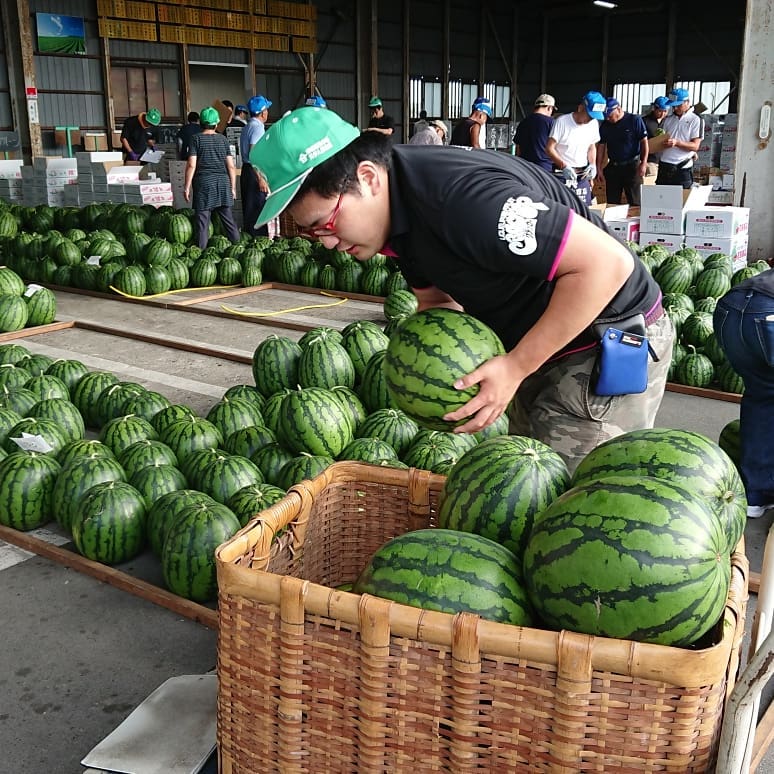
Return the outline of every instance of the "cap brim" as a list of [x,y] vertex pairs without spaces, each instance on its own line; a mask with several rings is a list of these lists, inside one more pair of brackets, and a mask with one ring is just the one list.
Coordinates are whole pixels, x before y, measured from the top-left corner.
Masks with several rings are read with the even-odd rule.
[[679,105],[680,105],[686,100],[674,100],[676,101],[671,101],[667,102],[667,107],[673,107]]
[[259,227],[264,225],[281,214],[286,209],[297,193],[311,170],[307,170],[309,171],[297,180],[274,193],[269,194],[254,226]]
[[604,120],[605,117],[603,113],[598,111],[590,111],[587,109],[588,114],[589,114],[592,119],[600,120]]

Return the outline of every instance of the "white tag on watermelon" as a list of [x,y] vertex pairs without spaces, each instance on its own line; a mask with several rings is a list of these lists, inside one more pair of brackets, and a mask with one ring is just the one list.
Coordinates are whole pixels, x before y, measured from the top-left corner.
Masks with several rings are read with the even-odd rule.
[[30,297],[43,288],[42,286],[35,284],[29,284],[26,289],[23,295],[26,297]]
[[101,257],[97,255],[92,255],[87,259],[86,263],[87,265],[100,266],[100,263]]
[[11,438],[22,450],[47,453],[54,449],[41,435],[34,435],[23,432],[20,438]]

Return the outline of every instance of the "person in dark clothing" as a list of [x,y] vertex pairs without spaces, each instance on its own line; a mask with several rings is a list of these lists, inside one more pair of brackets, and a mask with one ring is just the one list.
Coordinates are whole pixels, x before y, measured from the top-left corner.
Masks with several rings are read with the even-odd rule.
[[515,147],[515,154],[533,163],[549,172],[553,171],[553,162],[547,154],[545,149],[554,120],[552,116],[555,109],[555,98],[549,94],[542,94],[535,100],[533,112],[518,124],[513,140]]
[[209,227],[212,213],[217,212],[228,237],[233,244],[239,241],[239,231],[233,216],[232,209],[236,191],[236,169],[229,145],[225,137],[215,131],[220,118],[216,108],[208,107],[201,111],[201,132],[192,136],[185,174],[184,193],[185,200],[191,202],[195,213],[194,224],[199,248],[206,248],[209,237]]
[[461,120],[453,129],[450,140],[450,145],[478,148],[485,148],[485,126],[488,119],[492,114],[492,109],[488,101],[478,101],[473,104],[472,111],[469,117]]
[[178,160],[184,161],[188,160],[190,142],[191,138],[202,131],[199,113],[195,111],[190,111],[187,117],[187,123],[178,130],[177,137]]
[[132,161],[137,161],[148,148],[153,149],[156,141],[156,133],[155,129],[161,122],[161,112],[155,108],[151,108],[146,112],[127,118],[123,125],[121,133],[121,145],[125,155],[125,160]]
[[394,132],[394,122],[391,116],[385,114],[382,101],[379,97],[372,97],[368,104],[371,111],[371,118],[368,125],[367,130],[379,132],[386,135],[392,136]]
[[715,334],[733,369],[742,377],[744,384],[740,409],[740,472],[746,490],[749,518],[758,518],[774,508],[774,435],[771,431],[771,419],[774,414],[774,270],[770,269],[739,283],[718,300],[713,319]]
[[239,104],[234,107],[234,112],[233,117],[228,124],[228,127],[233,128],[242,128],[246,125],[248,118],[248,110],[247,105]]
[[[479,385],[476,397],[443,418],[460,424],[454,432],[478,432],[508,411],[512,433],[533,436],[551,445],[573,469],[585,454],[604,440],[627,430],[652,426],[664,391],[674,335],[672,325],[661,304],[661,291],[641,261],[559,180],[520,158],[500,153],[474,153],[464,148],[419,147],[395,143],[368,132],[361,133],[330,110],[313,114],[302,108],[282,117],[252,150],[251,161],[265,173],[271,192],[258,222],[271,219],[287,208],[303,235],[364,262],[377,253],[393,256],[418,300],[420,310],[438,306],[461,309],[490,326],[502,341],[508,354],[490,359],[455,383],[457,390]],[[609,396],[595,394],[593,377],[598,340],[589,328],[598,318],[623,318],[637,315],[659,360],[648,362],[648,384],[644,393]]]
[[[650,112],[643,119],[647,130],[648,140],[664,133],[663,122],[668,112],[668,105],[669,99],[665,96],[659,96],[653,102]],[[649,152],[646,171],[646,175],[656,175],[658,170],[658,165],[660,158],[660,152]]]
[[[647,131],[642,116],[626,112],[622,109],[617,99],[608,97],[604,113],[605,119],[600,126],[600,139],[596,151],[597,179],[606,186],[606,202],[615,205],[620,203],[621,193],[625,194],[627,203],[631,206],[640,206],[640,190],[646,170],[648,152]],[[605,166],[605,155],[608,161]]]

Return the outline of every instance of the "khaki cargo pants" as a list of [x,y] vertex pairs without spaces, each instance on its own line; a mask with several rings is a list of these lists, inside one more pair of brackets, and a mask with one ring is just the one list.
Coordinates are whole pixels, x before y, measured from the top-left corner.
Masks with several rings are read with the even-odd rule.
[[618,396],[597,396],[589,387],[597,349],[574,354],[545,365],[523,382],[507,411],[510,433],[533,437],[549,445],[564,458],[572,473],[586,453],[604,441],[628,431],[652,427],[664,393],[674,339],[674,329],[666,313],[646,329],[649,342],[659,358],[658,363],[649,358],[647,389],[644,393]]

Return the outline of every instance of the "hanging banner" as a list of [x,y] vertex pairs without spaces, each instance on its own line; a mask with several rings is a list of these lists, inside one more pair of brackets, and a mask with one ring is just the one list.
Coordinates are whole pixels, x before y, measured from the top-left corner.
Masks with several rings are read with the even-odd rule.
[[84,21],[83,17],[64,16],[60,14],[36,13],[38,41],[38,52],[43,53],[72,54],[86,54]]

